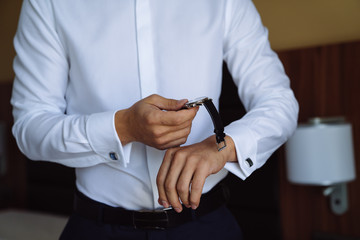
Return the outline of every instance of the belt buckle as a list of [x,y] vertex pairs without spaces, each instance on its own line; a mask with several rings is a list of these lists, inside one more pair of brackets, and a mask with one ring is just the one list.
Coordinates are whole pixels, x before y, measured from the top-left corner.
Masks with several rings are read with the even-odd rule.
[[133,225],[135,229],[158,230],[163,230],[169,227],[169,218],[166,209],[162,209],[164,210],[147,210],[133,211]]

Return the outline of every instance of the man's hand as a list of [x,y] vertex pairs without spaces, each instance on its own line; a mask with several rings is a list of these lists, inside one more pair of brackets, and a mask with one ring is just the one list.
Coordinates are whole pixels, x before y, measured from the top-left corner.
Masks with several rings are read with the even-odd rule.
[[182,207],[180,200],[188,208],[196,209],[199,205],[203,187],[206,179],[209,175],[214,174],[220,171],[228,161],[237,161],[236,153],[233,141],[230,137],[226,136],[227,147],[219,152],[216,143],[215,136],[212,136],[199,143],[190,146],[174,148],[167,150],[157,176],[157,185],[159,193],[159,204],[163,205],[166,208],[171,206],[178,212],[182,212]]
[[115,115],[115,126],[119,137],[123,145],[135,141],[143,143],[146,145],[162,150],[178,146],[185,143],[189,134],[190,134],[192,122],[198,110],[198,107],[191,109],[181,110],[181,109],[187,101],[186,99],[178,100],[167,99],[157,95],[153,95],[141,100],[128,109],[118,111]]

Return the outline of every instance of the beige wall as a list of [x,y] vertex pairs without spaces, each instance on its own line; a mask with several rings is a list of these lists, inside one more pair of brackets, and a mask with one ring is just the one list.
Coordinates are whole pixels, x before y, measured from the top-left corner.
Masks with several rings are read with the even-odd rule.
[[[334,43],[357,40],[360,39],[360,0],[253,0],[262,16],[264,24],[268,27],[270,34],[270,39],[272,46],[275,50],[281,50]],[[16,29],[17,20],[22,0],[0,0],[0,81],[9,81],[13,78],[12,61],[14,54],[12,43],[12,39]]]
[[360,0],[253,0],[262,16],[264,24],[268,27],[270,40],[273,48],[277,50],[281,50],[306,47],[357,40],[360,40]]

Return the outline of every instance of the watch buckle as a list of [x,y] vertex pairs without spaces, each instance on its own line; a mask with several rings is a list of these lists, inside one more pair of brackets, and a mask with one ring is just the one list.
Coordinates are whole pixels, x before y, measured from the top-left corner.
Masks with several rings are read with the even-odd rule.
[[224,140],[218,143],[217,141],[217,148],[219,152],[225,148],[226,148],[227,145],[226,144],[225,138]]

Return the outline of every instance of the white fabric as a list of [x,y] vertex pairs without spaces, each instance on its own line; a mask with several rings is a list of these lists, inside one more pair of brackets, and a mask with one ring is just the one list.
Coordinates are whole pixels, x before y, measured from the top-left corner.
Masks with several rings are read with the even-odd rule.
[[[165,152],[137,143],[122,146],[114,128],[114,115],[117,110],[128,108],[137,101],[152,94],[156,94],[173,99],[194,98],[205,96],[212,98],[217,107],[221,88],[222,64],[225,59],[237,86],[239,95],[248,113],[242,118],[226,127],[225,132],[235,140],[238,163],[227,163],[223,170],[207,179],[203,192],[208,191],[230,171],[243,179],[265,163],[269,156],[288,139],[296,127],[298,106],[289,85],[289,81],[277,56],[270,48],[267,38],[267,32],[252,2],[248,0],[179,0],[24,0],[14,44],[17,54],[14,63],[15,77],[12,99],[14,119],[13,133],[22,152],[31,159],[51,161],[76,168],[77,186],[83,193],[94,199],[113,206],[120,206],[130,209],[151,209],[160,207],[157,202],[156,175]],[[213,134],[213,126],[206,110],[202,107],[194,120],[191,133],[186,144],[196,143]],[[115,153],[119,160],[112,160],[109,153]],[[248,157],[253,163],[252,167],[248,162]]]

